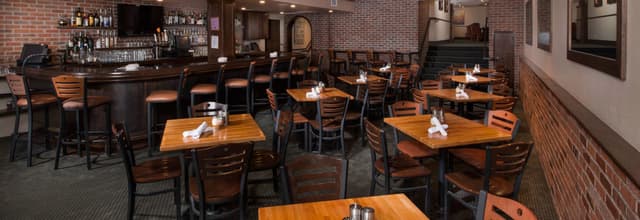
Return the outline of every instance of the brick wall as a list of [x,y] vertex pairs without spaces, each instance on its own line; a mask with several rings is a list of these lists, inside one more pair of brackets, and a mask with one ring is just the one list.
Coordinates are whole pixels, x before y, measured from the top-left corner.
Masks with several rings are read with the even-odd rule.
[[524,25],[525,3],[521,0],[490,0],[487,8],[488,16],[488,25],[490,29],[489,38],[489,56],[494,58],[493,51],[493,44],[494,32],[499,31],[511,31],[514,33],[515,41],[515,51],[513,75],[514,79],[514,87],[515,91],[518,91],[520,73],[519,72],[520,69],[518,60],[519,60],[523,50],[524,38]]
[[556,210],[561,219],[629,219],[636,220],[640,219],[640,190],[612,160],[603,149],[578,123],[526,63],[519,63],[521,77],[520,90],[521,98],[535,144],[551,193]]
[[[161,4],[154,0],[117,0],[113,1],[93,0],[0,0],[0,65],[15,65],[15,61],[19,57],[23,43],[41,43],[48,44],[53,53],[59,48],[62,48],[68,39],[69,33],[74,30],[57,28],[57,21],[62,17],[68,19],[75,8],[80,7],[86,10],[95,10],[108,7],[115,8],[118,3],[138,4],[147,5],[154,5]],[[191,0],[187,0],[186,5],[192,5]],[[114,19],[114,23],[116,23],[117,15]]]

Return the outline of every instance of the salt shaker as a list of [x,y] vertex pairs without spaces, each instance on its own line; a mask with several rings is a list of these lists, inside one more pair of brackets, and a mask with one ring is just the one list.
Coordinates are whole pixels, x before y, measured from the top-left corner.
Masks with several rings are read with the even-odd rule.
[[361,220],[362,214],[362,208],[359,204],[355,203],[349,206],[350,214],[350,220]]
[[374,217],[375,210],[373,208],[369,207],[363,207],[361,213],[362,211],[362,216],[361,220],[375,220],[375,215]]

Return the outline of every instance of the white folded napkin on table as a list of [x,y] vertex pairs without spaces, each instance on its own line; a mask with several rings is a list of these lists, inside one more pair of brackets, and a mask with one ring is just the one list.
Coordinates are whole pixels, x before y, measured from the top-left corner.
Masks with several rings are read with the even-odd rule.
[[356,80],[357,82],[361,83],[365,83],[367,80],[367,76],[364,74],[360,74],[359,78]]
[[439,120],[435,117],[432,117],[430,121],[430,122],[433,127],[429,128],[428,130],[429,134],[439,133],[443,136],[447,136],[449,134],[445,131],[447,130],[448,126],[447,124],[441,124]]
[[129,64],[125,66],[124,67],[125,71],[137,71],[139,69],[140,65],[136,63],[132,63],[134,64]]
[[466,76],[466,81],[472,82],[477,81],[478,81],[477,77],[472,76],[474,75],[468,74]]
[[183,137],[190,137],[194,139],[199,139],[200,136],[206,131],[208,126],[206,122],[203,121],[196,129],[192,130],[184,131],[183,133]]
[[459,91],[461,92],[456,93],[456,99],[469,99],[469,95],[465,92],[464,91],[464,90]]
[[269,57],[271,58],[275,58],[278,57],[278,52],[276,51],[277,52],[273,52],[269,53]]

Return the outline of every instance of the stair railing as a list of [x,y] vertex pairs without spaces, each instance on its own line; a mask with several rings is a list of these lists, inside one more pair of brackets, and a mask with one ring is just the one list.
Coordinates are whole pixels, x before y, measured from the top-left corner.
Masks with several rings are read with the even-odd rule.
[[[428,53],[429,43],[429,36],[431,23],[434,21],[441,21],[446,22],[450,24],[450,31],[449,40],[451,40],[453,36],[453,28],[451,25],[451,21],[440,18],[434,17],[430,17],[427,22],[426,24],[426,28],[421,39],[422,39],[419,49],[419,57],[418,64],[423,65],[424,65]],[[422,72],[418,74],[422,75]],[[426,68],[422,68],[423,70]]]

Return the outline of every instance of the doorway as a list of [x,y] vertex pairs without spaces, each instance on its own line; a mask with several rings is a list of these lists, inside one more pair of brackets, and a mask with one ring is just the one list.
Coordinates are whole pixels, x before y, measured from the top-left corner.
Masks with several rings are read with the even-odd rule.
[[269,35],[266,44],[266,50],[267,52],[280,51],[280,44],[281,40],[280,29],[280,20],[274,20],[270,19],[269,22]]

